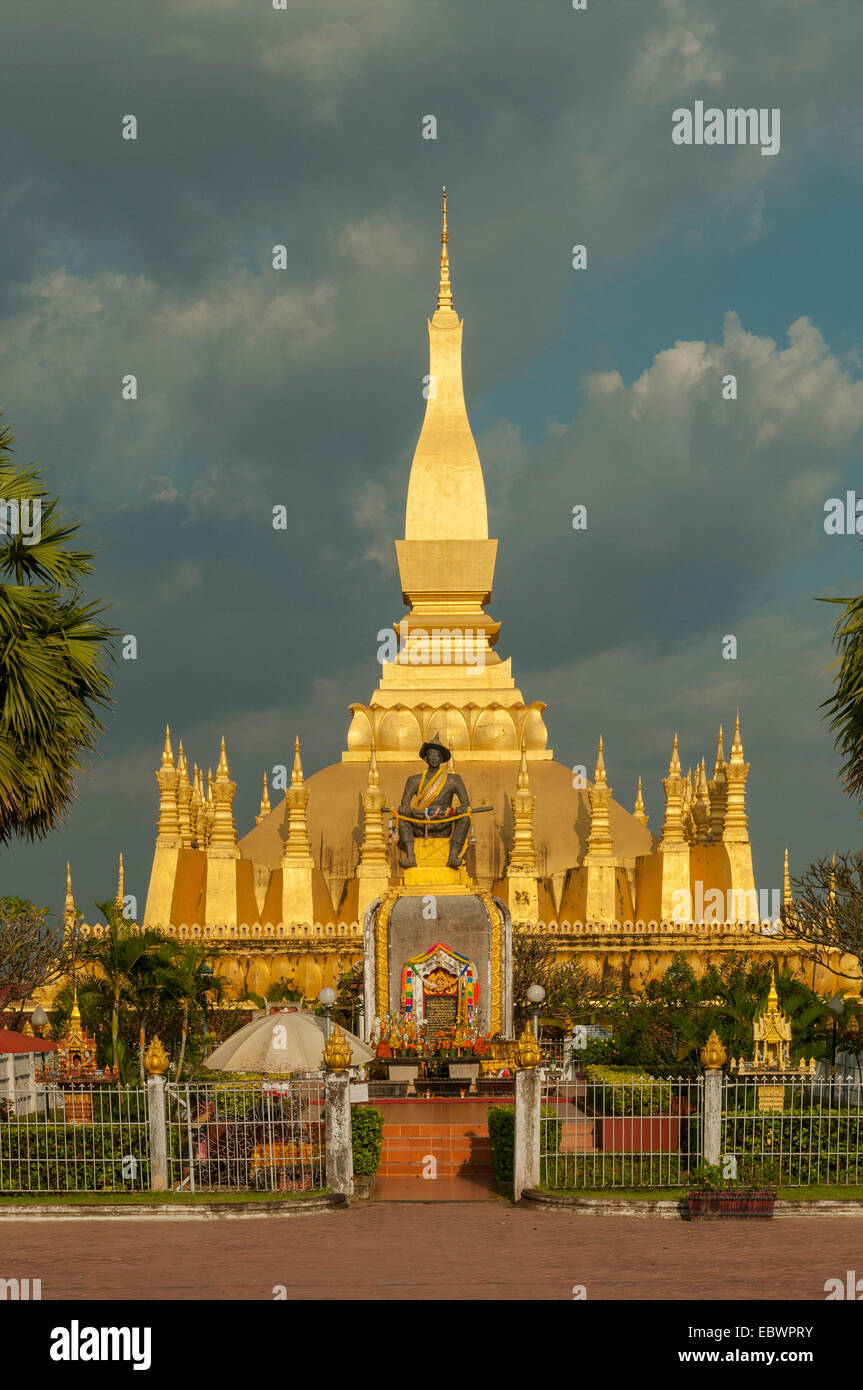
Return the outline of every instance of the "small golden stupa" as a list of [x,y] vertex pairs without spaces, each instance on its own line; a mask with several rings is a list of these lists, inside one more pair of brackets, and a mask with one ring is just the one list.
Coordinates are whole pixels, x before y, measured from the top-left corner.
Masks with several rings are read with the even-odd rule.
[[[790,1047],[792,1035],[791,1020],[780,1010],[774,971],[772,973],[766,1009],[753,1020],[754,1059],[750,1062],[732,1060],[730,1068],[741,1076],[751,1073],[779,1078],[794,1074],[814,1074],[816,1065],[813,1057],[808,1064],[802,1058],[797,1070],[791,1066]],[[758,1086],[758,1110],[783,1110],[785,1085],[777,1080],[771,1083]]]

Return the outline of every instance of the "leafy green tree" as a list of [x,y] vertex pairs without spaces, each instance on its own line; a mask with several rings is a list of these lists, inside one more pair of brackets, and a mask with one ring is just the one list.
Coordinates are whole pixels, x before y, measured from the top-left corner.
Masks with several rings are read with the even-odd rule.
[[[150,1001],[159,987],[152,970],[153,964],[166,965],[170,955],[170,944],[161,932],[150,929],[142,929],[127,920],[116,902],[107,901],[95,904],[106,920],[107,928],[100,937],[89,938],[81,948],[81,963],[93,968],[87,978],[87,987],[97,992],[102,988],[110,1000],[112,1051],[112,1065],[117,1068],[121,1010],[124,1004],[132,1009],[140,1019],[146,1014],[145,999]],[[139,1064],[143,1070],[143,1056]]]
[[[683,955],[677,956],[661,978],[649,982],[641,992],[623,991],[604,1013],[613,1031],[610,1042],[590,1044],[585,1054],[586,1061],[603,1061],[636,1066],[658,1074],[697,1074],[701,1047],[713,1029],[717,1031],[730,1057],[750,1058],[753,1046],[752,1021],[765,1008],[771,980],[771,965],[742,955],[732,955],[698,977]],[[785,970],[775,980],[780,1007],[789,1015],[792,1027],[792,1061],[825,1054],[826,1046],[822,1022],[828,1013],[827,1002]]]
[[171,942],[172,950],[167,960],[158,964],[155,973],[164,997],[177,1003],[181,1013],[181,1036],[175,1081],[181,1080],[185,1058],[190,1019],[200,1015],[204,1016],[210,1002],[217,1004],[222,1000],[227,980],[211,971],[218,952],[201,943]]
[[[79,528],[61,519],[57,501],[45,492],[38,469],[13,466],[13,437],[7,427],[0,427],[0,556],[0,846],[16,836],[39,839],[56,827],[74,800],[74,779],[84,753],[94,749],[97,736],[104,729],[96,711],[108,704],[111,682],[102,664],[115,633],[100,621],[101,606],[82,603],[81,584],[93,568],[90,553],[70,548],[67,543]],[[12,520],[11,508],[36,505],[42,510],[38,523],[26,532]]]
[[0,898],[0,1010],[21,1006],[37,989],[58,978],[63,972],[64,964],[59,947],[56,932],[47,924],[48,908],[37,908],[32,902],[12,896]]
[[527,1016],[530,1011],[527,1001],[527,990],[531,984],[541,985],[547,993],[541,1009],[545,1013],[568,1015],[574,1023],[587,1021],[608,1003],[614,992],[595,975],[585,970],[575,957],[559,960],[554,942],[546,938],[513,933],[513,997],[517,1017]]

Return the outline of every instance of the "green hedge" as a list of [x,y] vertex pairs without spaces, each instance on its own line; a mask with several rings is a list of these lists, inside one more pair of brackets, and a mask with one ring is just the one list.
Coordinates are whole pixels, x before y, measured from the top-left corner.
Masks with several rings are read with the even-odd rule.
[[758,1115],[742,1111],[727,1112],[723,1115],[722,1154],[770,1159],[775,1163],[779,1182],[788,1185],[823,1184],[855,1184],[863,1182],[863,1111],[855,1110],[841,1112],[811,1109],[807,1111],[763,1112]]
[[[148,1188],[150,1181],[147,1125],[140,1123],[110,1123],[99,1125],[44,1124],[33,1123],[0,1126],[0,1190],[7,1192],[137,1191]],[[131,1154],[138,1160],[134,1177],[123,1178],[123,1159]]]
[[[488,1122],[493,1171],[497,1182],[503,1185],[512,1183],[514,1175],[514,1150],[515,1106],[495,1105],[488,1108]],[[545,1154],[556,1154],[560,1144],[562,1121],[555,1108],[542,1105],[540,1117],[541,1137],[540,1141],[541,1157],[540,1181],[545,1185],[548,1174],[554,1168],[554,1158],[546,1159]]]
[[376,1106],[352,1106],[351,1115],[351,1122],[353,1157],[353,1175],[374,1175],[378,1170],[381,1156],[384,1119],[383,1112]]
[[[630,1068],[590,1064],[585,1067],[585,1076],[587,1084],[586,1103],[597,1112],[616,1116],[669,1115],[671,1105],[671,1083],[658,1080]],[[591,1088],[593,1084],[598,1088],[594,1093]]]

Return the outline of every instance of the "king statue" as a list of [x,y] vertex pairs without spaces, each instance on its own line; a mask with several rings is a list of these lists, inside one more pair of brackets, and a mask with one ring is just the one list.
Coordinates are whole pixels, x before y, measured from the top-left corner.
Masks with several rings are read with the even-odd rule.
[[[423,743],[418,755],[428,764],[425,770],[407,779],[398,813],[398,840],[400,852],[400,864],[403,869],[417,866],[413,842],[418,838],[450,838],[447,867],[459,869],[470,826],[469,799],[463,779],[455,773],[448,773],[444,765],[451,759],[451,750],[441,743],[436,733],[434,738]],[[459,805],[457,812],[452,804],[457,798]]]

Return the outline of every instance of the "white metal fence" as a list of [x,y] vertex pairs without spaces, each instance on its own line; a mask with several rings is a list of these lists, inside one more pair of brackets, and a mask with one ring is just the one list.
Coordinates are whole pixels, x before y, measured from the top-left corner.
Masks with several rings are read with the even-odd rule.
[[128,1192],[146,1190],[150,1184],[147,1088],[104,1085],[95,1082],[55,1083],[34,1083],[22,1103],[11,1104],[7,1097],[0,1106],[0,1191],[7,1193]]
[[761,1166],[780,1187],[863,1185],[863,1090],[854,1076],[847,1079],[800,1075],[784,1078],[724,1077],[722,1101],[721,1160],[734,1159],[737,1166],[751,1162]]
[[326,1123],[325,1086],[322,1079],[284,1081],[194,1082],[168,1085],[166,1099],[169,1188],[178,1191],[308,1191],[326,1187]]
[[664,1188],[681,1186],[687,1170],[701,1163],[703,1085],[700,1078],[631,1078],[592,1082],[578,1077],[572,1080],[545,1082],[540,1120],[540,1184],[553,1189]]

